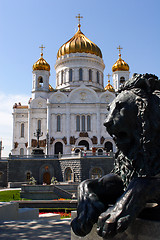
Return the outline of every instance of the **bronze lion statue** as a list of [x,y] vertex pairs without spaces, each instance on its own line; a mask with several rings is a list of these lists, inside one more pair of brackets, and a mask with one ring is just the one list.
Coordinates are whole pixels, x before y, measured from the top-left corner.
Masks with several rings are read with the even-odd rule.
[[75,234],[81,236],[85,236],[91,231],[93,224],[97,223],[97,233],[105,239],[114,237],[117,233],[122,232],[129,226],[142,211],[149,202],[156,203],[159,207],[160,197],[160,82],[156,76],[151,74],[134,74],[130,80],[126,81],[124,85],[120,88],[116,97],[109,107],[109,113],[104,124],[108,132],[113,138],[117,147],[117,151],[115,155],[115,162],[113,171],[109,174],[95,180],[91,179],[83,181],[79,186],[78,191],[78,198],[77,217],[70,223]]

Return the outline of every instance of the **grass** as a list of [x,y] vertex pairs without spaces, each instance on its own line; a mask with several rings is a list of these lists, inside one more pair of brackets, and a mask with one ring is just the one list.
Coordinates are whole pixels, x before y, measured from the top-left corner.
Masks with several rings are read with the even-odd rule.
[[[22,199],[20,196],[20,190],[8,190],[4,191],[0,191],[0,202],[6,202],[22,200]],[[57,213],[61,215],[61,219],[66,218],[70,218],[71,216],[71,211],[75,211],[77,209],[73,208],[40,208],[39,210],[40,214],[43,213],[47,213],[51,212],[53,213]],[[29,200],[27,199],[23,199],[24,200]]]
[[20,190],[7,190],[5,191],[0,191],[0,202],[6,202],[15,201],[22,200],[22,198],[20,196]]

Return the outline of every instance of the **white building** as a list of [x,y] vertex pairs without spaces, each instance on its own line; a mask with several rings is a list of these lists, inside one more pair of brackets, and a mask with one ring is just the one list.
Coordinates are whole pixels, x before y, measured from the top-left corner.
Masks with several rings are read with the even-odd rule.
[[40,146],[44,149],[45,153],[51,155],[60,153],[69,154],[73,149],[77,151],[84,146],[89,150],[93,149],[100,152],[104,152],[112,150],[115,151],[115,146],[112,139],[103,125],[107,112],[107,105],[114,99],[115,95],[114,89],[117,90],[120,84],[129,79],[129,66],[121,58],[121,54],[112,68],[112,73],[114,90],[110,83],[104,88],[103,81],[103,73],[105,66],[102,58],[102,54],[100,48],[86,37],[81,31],[79,23],[77,33],[68,41],[59,48],[57,55],[57,60],[55,65],[56,77],[56,89],[52,88],[49,82],[50,74],[50,65],[44,60],[42,51],[40,59],[33,65],[32,96],[27,106],[23,106],[19,103],[14,105],[13,110],[13,144],[12,155],[30,155],[34,147],[36,147],[36,138],[34,134],[39,128],[43,134],[40,139]]

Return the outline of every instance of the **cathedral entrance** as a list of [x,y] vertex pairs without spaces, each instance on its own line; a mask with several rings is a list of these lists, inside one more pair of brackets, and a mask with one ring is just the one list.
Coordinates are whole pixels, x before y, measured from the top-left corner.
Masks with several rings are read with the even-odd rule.
[[65,174],[64,172],[65,180],[65,181],[70,182],[68,181],[73,181],[73,173],[71,169],[71,167],[70,169],[69,167],[65,169]]
[[81,140],[78,145],[80,146],[84,146],[88,149],[86,150],[89,150],[89,143],[85,140]]
[[110,142],[108,140],[105,144],[104,149],[105,147],[106,152],[114,151],[113,150],[113,144]]
[[45,172],[43,175],[43,183],[47,184],[48,185],[51,183],[51,179],[50,174],[49,172]]
[[55,154],[59,154],[59,151],[62,155],[63,153],[63,144],[61,142],[57,142],[55,143],[54,152]]

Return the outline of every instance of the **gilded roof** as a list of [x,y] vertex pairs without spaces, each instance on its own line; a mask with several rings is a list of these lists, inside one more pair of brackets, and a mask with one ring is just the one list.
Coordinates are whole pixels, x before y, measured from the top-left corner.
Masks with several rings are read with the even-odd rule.
[[94,43],[90,40],[81,32],[80,27],[81,26],[79,23],[78,28],[78,30],[73,37],[59,48],[57,55],[57,59],[62,56],[68,54],[73,53],[77,53],[77,52],[81,53],[83,52],[87,53],[94,54],[99,57],[102,58],[102,54],[100,48]]
[[129,65],[121,58],[121,54],[119,54],[119,58],[116,62],[112,67],[112,72],[119,71],[129,71]]
[[108,80],[108,84],[107,85],[104,89],[110,91],[110,92],[114,92],[115,91],[113,87],[110,83],[110,80]]
[[54,91],[53,87],[49,84],[49,90],[50,92]]
[[43,70],[50,71],[50,66],[43,57],[43,53],[41,53],[41,56],[35,64],[34,62],[32,69],[33,67],[33,71],[36,70]]

